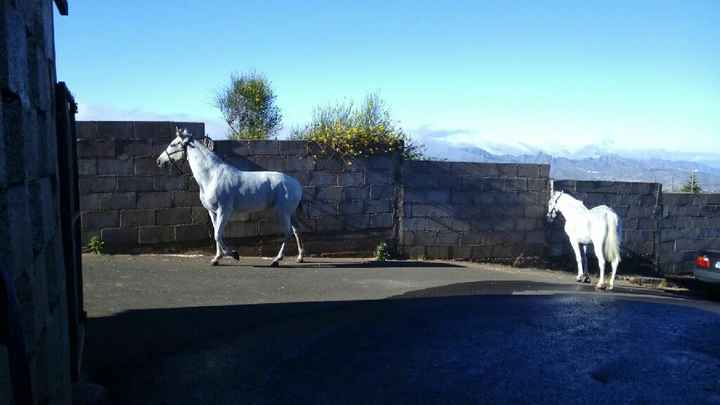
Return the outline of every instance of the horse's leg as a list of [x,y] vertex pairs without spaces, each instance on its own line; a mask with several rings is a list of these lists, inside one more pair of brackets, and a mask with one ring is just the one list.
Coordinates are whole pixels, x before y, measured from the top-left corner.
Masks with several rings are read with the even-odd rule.
[[583,261],[578,243],[571,239],[571,246],[575,256],[578,269],[577,274],[576,281],[580,282],[582,281],[583,273]]
[[279,215],[280,224],[284,231],[282,243],[279,251],[277,255],[273,260],[270,267],[278,267],[280,262],[284,256],[284,251],[285,245],[292,231],[290,216],[283,214]]
[[583,273],[581,276],[581,281],[585,283],[589,283],[591,282],[589,274],[588,257],[588,246],[585,244],[580,246],[580,247],[582,251],[582,261]]
[[304,250],[303,250],[301,241],[297,230],[296,227],[291,225],[291,228],[294,235],[297,243],[298,251],[297,261],[298,263],[302,263],[304,258]]
[[611,277],[610,277],[608,289],[611,290],[614,288],[614,281],[616,273],[618,267],[620,262],[620,258],[616,257],[611,263],[612,269]]
[[229,218],[222,208],[218,208],[216,215],[216,219],[214,229],[214,236],[216,243],[216,256],[212,259],[211,264],[213,265],[217,265],[220,258],[227,255],[227,250],[224,243],[223,236],[224,227],[226,223]]
[[598,242],[594,241],[593,244],[594,249],[598,262],[599,270],[600,274],[600,278],[595,288],[601,289],[605,289],[604,280],[605,260],[604,258],[602,244],[602,238]]

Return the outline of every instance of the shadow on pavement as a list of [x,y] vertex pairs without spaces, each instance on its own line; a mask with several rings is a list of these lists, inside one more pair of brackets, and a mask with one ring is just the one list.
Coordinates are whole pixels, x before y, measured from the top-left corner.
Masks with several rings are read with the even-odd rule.
[[[670,401],[691,402],[720,400],[720,382],[714,377],[720,369],[720,315],[684,306],[629,300],[615,293],[584,295],[577,292],[593,292],[590,286],[517,282],[482,282],[457,284],[406,293],[389,300],[295,303],[134,310],[88,321],[85,366],[91,380],[106,386],[117,404],[266,403],[488,403],[647,402]],[[566,292],[551,296],[510,294],[540,290]]]
[[[370,268],[421,268],[462,268],[466,266],[451,263],[439,262],[407,261],[388,261],[382,262],[371,260],[366,261],[360,261],[343,263],[333,262],[316,262],[308,261],[301,263],[282,263],[283,268]],[[268,265],[254,265],[253,268],[259,268],[270,267],[268,262]]]

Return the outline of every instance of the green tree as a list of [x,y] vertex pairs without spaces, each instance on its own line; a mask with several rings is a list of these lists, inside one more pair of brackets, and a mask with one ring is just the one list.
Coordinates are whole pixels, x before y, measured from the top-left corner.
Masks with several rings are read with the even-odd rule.
[[229,128],[228,137],[235,140],[246,139],[267,139],[280,129],[281,115],[278,108],[275,104],[276,97],[267,79],[259,73],[251,72],[240,75],[236,74],[231,75],[230,84],[216,94],[215,105],[221,112]]
[[312,141],[320,145],[325,154],[334,155],[348,161],[353,158],[367,157],[375,154],[399,151],[405,159],[422,159],[422,146],[417,144],[398,126],[391,119],[389,110],[383,101],[375,94],[370,93],[365,99],[361,105],[356,105],[350,102],[316,108],[311,122],[302,128],[293,130],[291,138]]
[[682,186],[681,191],[691,193],[702,193],[702,188],[698,181],[696,172],[693,171],[690,175],[687,182]]

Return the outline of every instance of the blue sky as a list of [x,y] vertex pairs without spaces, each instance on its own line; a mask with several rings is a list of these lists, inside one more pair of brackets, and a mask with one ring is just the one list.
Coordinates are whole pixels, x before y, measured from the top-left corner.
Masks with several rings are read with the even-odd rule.
[[66,81],[80,103],[80,119],[188,119],[205,121],[211,137],[224,138],[222,122],[212,102],[214,93],[228,81],[231,72],[259,71],[267,76],[275,89],[286,129],[309,121],[314,107],[351,99],[358,100],[372,90],[382,95],[400,125],[418,139],[434,139],[453,143],[527,145],[544,148],[573,148],[592,143],[623,149],[657,148],[690,152],[720,151],[720,3],[716,0],[660,1],[469,1],[465,2],[413,1],[122,1],[72,0],[69,17],[55,16],[58,79]]

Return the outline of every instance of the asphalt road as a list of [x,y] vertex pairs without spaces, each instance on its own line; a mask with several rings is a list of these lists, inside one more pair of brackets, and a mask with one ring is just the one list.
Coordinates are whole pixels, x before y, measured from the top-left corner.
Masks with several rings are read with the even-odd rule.
[[272,270],[257,258],[214,268],[207,265],[208,258],[157,256],[86,256],[84,277],[88,322],[85,367],[89,379],[105,386],[115,404],[240,404],[311,403],[332,404],[417,403],[720,403],[720,308],[717,304],[638,289],[620,283],[614,292],[597,292],[589,286],[573,283],[573,274],[472,264],[414,263],[380,267],[355,261],[324,260]]

